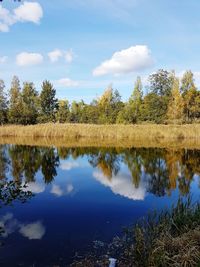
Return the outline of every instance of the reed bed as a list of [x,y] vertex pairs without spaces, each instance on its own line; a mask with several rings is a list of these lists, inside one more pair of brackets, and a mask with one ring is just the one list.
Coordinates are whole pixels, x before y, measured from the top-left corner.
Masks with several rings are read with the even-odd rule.
[[53,123],[49,124],[41,124],[24,126],[20,125],[8,125],[0,127],[0,143],[12,142],[20,144],[26,144],[68,146],[112,146],[129,147],[134,146],[157,147],[186,147],[195,148],[200,147],[200,124],[176,125],[158,125],[154,124],[138,125],[102,125],[80,124],[64,124]]

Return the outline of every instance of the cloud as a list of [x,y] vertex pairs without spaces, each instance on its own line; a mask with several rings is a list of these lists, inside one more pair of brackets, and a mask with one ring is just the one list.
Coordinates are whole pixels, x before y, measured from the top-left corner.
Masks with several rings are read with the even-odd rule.
[[64,193],[62,189],[61,189],[59,185],[53,185],[51,190],[51,194],[52,193],[57,196],[59,197],[63,195]]
[[152,66],[154,62],[153,58],[152,57],[151,52],[147,46],[145,45],[138,45],[134,46],[131,46],[130,48],[116,52],[113,55],[110,59],[103,62],[98,67],[94,69],[93,74],[95,76],[102,76],[108,74],[115,74],[113,75],[123,74],[141,71]]
[[64,87],[77,87],[79,84],[79,82],[74,80],[72,80],[69,78],[63,78],[56,81],[56,82],[59,86]]
[[21,225],[19,232],[25,237],[26,237],[31,240],[34,239],[40,239],[44,236],[45,232],[45,228],[41,222],[39,221],[37,221],[37,222],[29,224],[23,225]]
[[60,168],[63,170],[70,170],[74,168],[76,168],[80,166],[79,163],[74,161],[75,162],[71,161],[63,161],[62,163],[61,161]]
[[4,237],[4,238],[18,230],[23,236],[28,238],[29,239],[41,239],[45,233],[45,228],[41,222],[39,221],[37,221],[33,223],[28,224],[24,224],[20,223],[17,219],[15,219],[12,213],[6,213],[5,215],[0,218],[0,226],[3,230],[2,237]]
[[40,4],[36,2],[27,2],[25,1],[24,3],[14,10],[15,17],[17,21],[28,22],[32,22],[36,24],[38,24],[43,16],[43,12],[42,8]]
[[72,62],[74,58],[74,54],[72,50],[73,49],[71,49],[67,51],[63,51],[59,49],[56,49],[48,53],[48,56],[51,62],[53,63],[57,62],[60,58],[64,58],[67,63],[71,63]]
[[36,2],[29,2],[25,1],[25,2],[15,9],[14,8],[11,12],[7,9],[2,7],[2,5],[0,5],[0,31],[3,32],[7,32],[9,31],[11,26],[19,22],[31,22],[37,24],[39,24],[40,21],[43,16],[43,12],[42,8],[40,4]]
[[74,54],[71,48],[70,50],[66,51],[65,54],[65,60],[69,63],[71,63],[72,62],[74,58]]
[[2,64],[6,63],[7,59],[9,58],[5,56],[2,57],[0,57],[0,64]]
[[31,53],[23,52],[19,54],[16,57],[16,62],[18,66],[28,66],[41,64],[43,61],[43,56],[41,54],[37,53]]
[[41,183],[35,182],[30,182],[25,189],[26,191],[30,191],[35,194],[41,193],[45,191],[45,185]]
[[132,200],[144,200],[145,196],[145,188],[143,184],[140,184],[140,185],[137,189],[132,182],[132,180],[131,176],[125,173],[122,173],[122,172],[111,178],[113,179],[111,180],[104,176],[102,172],[98,171],[96,171],[93,173],[93,177],[106,187],[110,187],[110,188],[114,194],[117,194],[125,197]]
[[48,53],[48,56],[51,62],[53,63],[58,61],[60,57],[64,56],[63,55],[62,51],[58,49],[56,49]]

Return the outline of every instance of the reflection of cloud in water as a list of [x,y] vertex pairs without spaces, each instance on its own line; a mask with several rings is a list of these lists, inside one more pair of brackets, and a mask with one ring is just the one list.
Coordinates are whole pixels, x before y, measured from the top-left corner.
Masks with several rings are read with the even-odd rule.
[[39,221],[34,222],[29,224],[24,224],[20,223],[17,219],[15,219],[12,213],[8,213],[6,214],[0,218],[0,228],[4,229],[3,230],[3,232],[1,235],[2,237],[6,237],[11,234],[18,230],[23,236],[28,238],[29,239],[40,239],[44,236],[45,232],[45,228],[41,222]]
[[56,184],[52,185],[52,188],[50,192],[55,195],[59,197],[65,195],[70,194],[74,189],[73,185],[71,184],[67,184],[66,189],[66,193],[65,190],[61,189],[62,188],[58,185],[54,185]]
[[19,226],[18,226],[19,224],[17,220],[15,219],[14,218],[12,213],[8,213],[6,214],[0,218],[0,228],[3,229],[2,237],[6,237],[10,234],[11,234],[17,230]]
[[45,232],[45,228],[44,227],[40,221],[37,221],[37,222],[29,224],[23,225],[21,225],[21,227],[19,231],[24,237],[26,237],[31,240],[32,239],[40,239],[44,236]]
[[64,193],[62,189],[61,189],[59,185],[52,185],[51,193],[52,193],[57,196],[59,197],[63,195]]
[[41,193],[45,191],[45,185],[41,183],[37,182],[30,182],[29,184],[28,182],[26,189],[27,191],[31,191],[33,193],[38,194],[36,193]]
[[65,162],[61,162],[60,167],[62,170],[71,170],[71,169],[79,167],[79,163],[74,161],[63,161]]
[[122,196],[126,197],[133,200],[144,200],[145,196],[145,188],[143,183],[140,184],[138,188],[136,188],[132,182],[132,180],[131,176],[125,173],[119,172],[115,177],[114,175],[110,181],[107,177],[105,177],[100,171],[96,171],[93,173],[93,177],[106,187],[110,187],[112,191],[114,194],[118,194]]
[[67,194],[70,194],[74,189],[73,185],[72,184],[68,184],[67,187]]

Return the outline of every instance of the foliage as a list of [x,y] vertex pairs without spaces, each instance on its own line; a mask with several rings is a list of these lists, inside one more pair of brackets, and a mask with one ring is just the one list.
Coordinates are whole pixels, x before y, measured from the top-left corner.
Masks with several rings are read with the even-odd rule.
[[134,266],[138,267],[142,266],[147,267],[186,266],[184,267],[197,266],[200,262],[200,230],[199,226],[200,218],[200,205],[198,204],[192,205],[190,197],[188,199],[186,200],[180,198],[177,203],[170,210],[162,211],[161,213],[153,212],[138,222],[133,227],[126,228],[122,237],[116,237],[111,244],[104,244],[104,254],[99,255],[98,250],[94,250],[82,260],[75,261],[71,266],[75,267],[85,263],[89,266],[97,266],[101,267],[105,266],[105,261],[108,265],[108,256],[117,258],[117,266],[121,267],[128,266]]
[[8,105],[7,100],[4,90],[5,88],[5,85],[3,81],[4,80],[0,80],[0,123],[1,125],[7,122],[7,108],[8,110],[7,103]]
[[167,118],[171,121],[178,122],[176,121],[181,121],[183,118],[183,110],[184,104],[183,99],[181,93],[180,95],[179,80],[176,78],[174,78],[174,80],[172,90],[172,94],[171,98],[169,102],[167,114]]
[[42,82],[42,89],[39,95],[33,83],[29,82],[25,82],[21,91],[19,78],[14,76],[12,81],[8,101],[4,89],[4,82],[0,80],[0,123],[22,124],[25,125],[29,124],[54,122],[67,123],[108,124],[131,124],[147,122],[151,122],[159,124],[174,123],[187,123],[198,122],[200,119],[200,94],[195,84],[192,71],[186,71],[181,79],[180,88],[179,87],[179,79],[175,77],[175,72],[171,72],[161,69],[150,75],[148,80],[149,82],[148,92],[144,95],[141,78],[137,77],[132,94],[127,102],[123,102],[118,90],[113,89],[111,84],[100,97],[93,100],[90,104],[86,103],[82,100],[78,102],[73,100],[71,104],[66,100],[56,99],[56,91],[52,84],[48,81]]
[[58,107],[58,101],[56,98],[56,91],[53,86],[49,81],[44,81],[42,85],[42,90],[40,96],[40,110],[39,119],[38,117],[39,122],[51,122],[49,121],[55,122],[56,114]]

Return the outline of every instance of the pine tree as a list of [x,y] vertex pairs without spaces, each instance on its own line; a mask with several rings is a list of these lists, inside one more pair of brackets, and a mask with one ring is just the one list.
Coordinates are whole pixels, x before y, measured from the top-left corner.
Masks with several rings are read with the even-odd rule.
[[8,109],[7,104],[8,104],[7,101],[6,95],[4,91],[5,87],[4,81],[2,80],[0,80],[0,124],[4,124],[7,120],[7,107]]
[[9,120],[12,124],[13,123],[19,124],[21,121],[22,102],[21,95],[21,91],[19,78],[16,76],[14,76],[11,83],[11,88],[9,92],[10,99],[9,106]]
[[27,124],[35,124],[37,120],[38,112],[38,93],[35,88],[34,84],[32,83],[25,82],[23,87],[22,96],[22,106],[21,123],[26,125]]
[[58,107],[58,101],[56,97],[56,91],[53,86],[49,81],[44,81],[42,85],[42,90],[40,96],[40,114],[39,121],[42,122],[55,122],[56,118],[56,114]]
[[171,99],[169,102],[168,108],[167,117],[170,121],[174,121],[174,123],[178,120],[182,120],[183,118],[183,110],[184,104],[183,99],[180,92],[179,83],[179,79],[175,77],[174,80],[172,88],[172,94]]
[[140,107],[142,103],[142,85],[141,78],[139,77],[137,77],[137,80],[136,80],[133,92],[129,100],[129,103],[131,114],[130,113],[131,121],[129,122],[137,122],[139,118],[139,115]]

